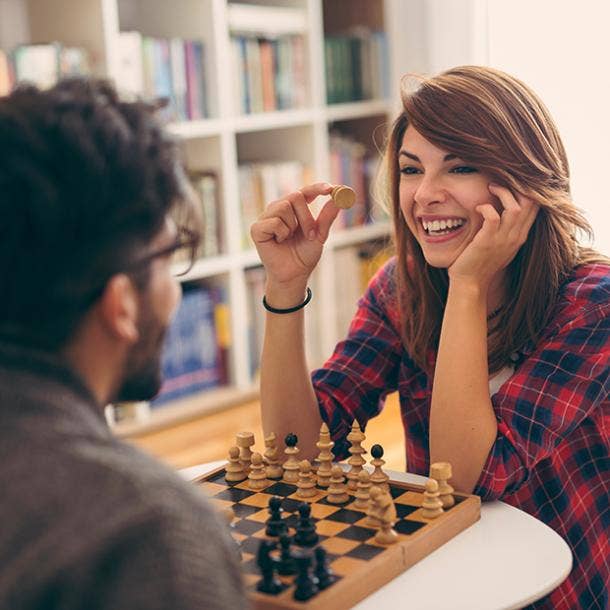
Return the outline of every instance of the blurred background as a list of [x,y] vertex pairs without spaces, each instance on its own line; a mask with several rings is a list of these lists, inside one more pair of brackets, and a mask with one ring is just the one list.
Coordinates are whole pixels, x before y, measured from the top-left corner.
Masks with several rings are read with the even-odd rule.
[[[200,198],[206,225],[205,244],[199,261],[183,282],[183,300],[166,342],[163,363],[166,381],[159,397],[151,403],[108,405],[106,417],[117,433],[179,467],[225,457],[237,430],[253,430],[262,449],[258,396],[258,370],[264,318],[261,303],[265,275],[250,241],[248,228],[267,202],[307,182],[321,180],[352,185],[358,196],[356,206],[339,217],[312,284],[315,297],[306,310],[308,359],[312,367],[321,364],[346,331],[358,298],[371,275],[392,254],[387,214],[374,196],[373,188],[379,153],[389,126],[399,110],[399,79],[406,72],[432,74],[458,64],[485,64],[505,70],[524,80],[541,96],[557,122],[570,158],[574,200],[586,213],[595,230],[595,247],[610,254],[610,224],[605,184],[610,166],[608,110],[610,106],[610,5],[604,0],[583,0],[577,4],[564,0],[347,0],[131,0],[0,0],[0,96],[8,93],[19,81],[32,81],[44,88],[72,73],[110,77],[126,95],[166,99],[163,118],[179,142],[183,159]],[[391,396],[383,413],[367,427],[367,441],[384,445],[389,468],[404,469],[404,441],[396,399]]]

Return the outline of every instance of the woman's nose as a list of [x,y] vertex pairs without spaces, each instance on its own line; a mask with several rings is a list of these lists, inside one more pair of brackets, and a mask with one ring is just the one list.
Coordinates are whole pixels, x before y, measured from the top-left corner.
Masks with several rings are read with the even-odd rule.
[[440,180],[434,176],[424,175],[414,194],[414,201],[422,206],[425,206],[436,203],[444,203],[446,200],[446,193]]

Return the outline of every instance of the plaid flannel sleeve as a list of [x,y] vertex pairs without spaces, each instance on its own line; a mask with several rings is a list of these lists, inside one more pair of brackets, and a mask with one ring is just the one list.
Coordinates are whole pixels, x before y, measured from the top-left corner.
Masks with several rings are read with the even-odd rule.
[[349,444],[346,439],[355,418],[364,429],[366,422],[380,412],[386,395],[397,388],[398,374],[402,351],[402,343],[394,323],[389,319],[388,308],[394,300],[392,263],[381,269],[371,281],[365,293],[358,303],[357,311],[350,325],[347,337],[337,345],[332,355],[323,366],[312,373],[312,381],[318,400],[322,419],[327,422],[335,444],[333,451],[339,460],[347,457]]
[[560,442],[569,435],[608,400],[610,360],[610,326],[609,305],[606,301],[572,317],[561,317],[565,324],[558,326],[552,335],[542,342],[492,398],[492,402],[498,421],[498,436],[491,450],[474,493],[486,500],[499,499],[518,490],[536,464],[552,454]]

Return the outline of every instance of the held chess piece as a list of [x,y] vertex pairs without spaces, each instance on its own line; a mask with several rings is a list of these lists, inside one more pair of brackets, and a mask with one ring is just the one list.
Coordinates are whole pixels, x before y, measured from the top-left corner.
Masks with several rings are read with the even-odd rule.
[[288,457],[283,466],[283,481],[289,483],[297,483],[299,476],[299,462],[296,456],[298,455],[299,451],[298,447],[296,446],[298,442],[298,438],[296,434],[290,433],[285,438],[285,443],[286,447],[284,452]]
[[246,473],[249,474],[252,454],[251,448],[255,442],[253,433],[249,432],[239,432],[236,436],[236,444],[240,449],[240,459]]
[[370,501],[370,492],[371,488],[370,475],[368,471],[363,469],[358,475],[357,488],[354,505],[358,509],[366,511],[368,509]]
[[318,588],[321,590],[325,589],[337,581],[337,576],[332,570],[329,565],[326,548],[319,546],[314,549],[315,563],[315,567],[314,572],[315,576],[318,580]]
[[276,435],[272,431],[264,440],[266,449],[264,455],[266,466],[266,470],[267,478],[275,480],[278,480],[282,478],[283,472],[278,456],[278,452]]
[[331,473],[330,484],[327,497],[327,501],[331,504],[343,504],[349,502],[349,496],[346,490],[346,486],[344,482],[344,477],[342,469],[339,465],[335,464],[332,468]]
[[385,492],[378,492],[379,488],[375,488],[371,493],[371,499],[375,498],[376,510],[380,520],[380,528],[375,536],[375,541],[380,544],[385,545],[389,545],[397,542],[398,536],[393,527],[397,519],[397,513],[391,495]]
[[319,537],[316,531],[315,522],[311,516],[311,507],[307,502],[303,502],[298,505],[299,519],[296,526],[296,532],[294,538],[294,543],[303,547],[313,547],[318,541]]
[[275,542],[267,540],[262,540],[259,546],[257,556],[257,564],[263,577],[258,582],[256,586],[257,590],[266,593],[276,595],[285,589],[285,585],[277,578],[276,572],[277,560],[271,556],[271,551],[276,548]]
[[256,491],[260,491],[264,489],[268,486],[269,482],[266,476],[265,468],[263,463],[263,459],[260,453],[253,453],[251,460],[251,468],[248,477],[249,481],[248,485],[250,490]]
[[299,473],[296,496],[300,499],[315,497],[317,492],[315,487],[316,483],[310,462],[307,460],[302,460],[299,464]]
[[270,516],[268,520],[267,519],[266,535],[272,537],[277,537],[287,533],[287,525],[285,521],[282,517],[282,498],[277,496],[273,496],[269,499],[268,508]]
[[371,447],[371,454],[373,458],[370,463],[374,468],[374,470],[370,477],[371,484],[378,487],[384,491],[389,493],[389,476],[381,470],[385,462],[382,458],[385,453],[381,445],[376,444]]
[[444,510],[455,505],[455,500],[453,495],[454,489],[448,482],[452,475],[451,463],[447,462],[436,462],[431,465],[430,470],[430,477],[436,480],[438,484],[438,489]]
[[311,567],[312,561],[312,557],[310,552],[299,552],[294,555],[297,568],[297,575],[294,582],[296,586],[294,593],[294,598],[299,601],[306,601],[318,593],[318,587],[314,578]]
[[319,464],[317,470],[317,484],[321,487],[326,488],[329,486],[332,467],[333,454],[330,452],[335,443],[331,440],[329,430],[327,425],[325,422],[321,425],[319,440],[316,444],[320,452],[316,460]]
[[330,194],[336,206],[340,208],[345,209],[351,208],[354,204],[356,199],[356,195],[354,190],[348,186],[344,185],[335,185]]
[[231,483],[244,481],[247,477],[247,474],[244,469],[239,457],[240,452],[239,447],[234,446],[229,449],[228,465],[225,468],[225,480]]
[[348,483],[347,484],[349,490],[355,492],[357,488],[358,478],[359,473],[363,470],[363,466],[367,461],[362,457],[366,451],[362,446],[365,436],[355,418],[350,432],[347,436],[347,440],[352,444],[349,449],[350,457],[347,461],[351,467],[347,474]]
[[280,552],[280,562],[278,568],[278,573],[283,576],[288,576],[296,573],[296,564],[291,549],[292,538],[287,534],[282,534],[279,539],[281,551]]
[[424,518],[429,519],[433,519],[439,516],[443,513],[442,502],[439,497],[438,484],[435,479],[429,479],[425,486],[424,496],[421,513]]

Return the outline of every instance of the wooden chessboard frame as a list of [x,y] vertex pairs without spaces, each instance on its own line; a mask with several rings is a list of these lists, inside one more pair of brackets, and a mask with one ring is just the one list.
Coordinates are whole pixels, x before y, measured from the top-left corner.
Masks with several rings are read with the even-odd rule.
[[[311,610],[346,610],[371,594],[477,521],[480,517],[481,500],[478,496],[455,492],[456,505],[435,519],[427,519],[417,514],[421,508],[408,516],[409,521],[423,522],[426,526],[408,536],[400,535],[399,541],[392,545],[386,546],[384,551],[366,562],[366,569],[360,569],[361,575],[347,571],[340,580],[305,602],[298,601],[284,593],[277,596],[261,593],[255,590],[249,590],[249,598],[255,610],[294,610],[298,609]],[[389,483],[395,494],[400,490],[417,494],[409,497],[409,505],[420,506],[425,486],[390,479]],[[195,485],[202,485],[224,471],[225,466],[221,466],[193,480]],[[318,493],[315,497],[304,500],[313,505],[326,496],[326,490],[318,489]],[[230,486],[248,490],[248,479],[244,481]],[[280,577],[283,582],[291,582],[294,577]],[[345,507],[354,510],[351,500]],[[265,508],[261,503],[261,511]]]

